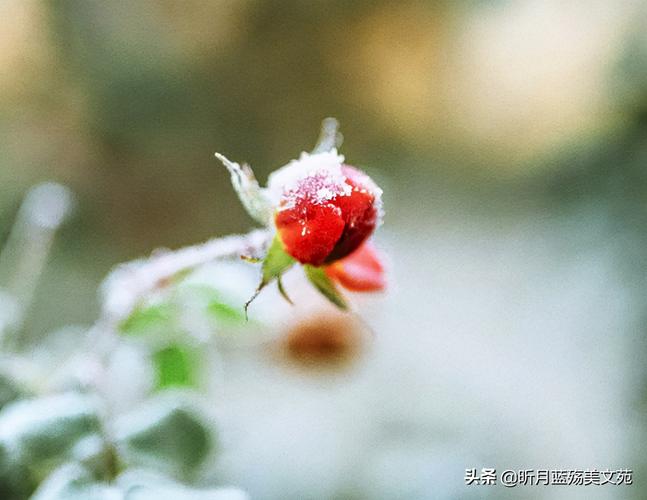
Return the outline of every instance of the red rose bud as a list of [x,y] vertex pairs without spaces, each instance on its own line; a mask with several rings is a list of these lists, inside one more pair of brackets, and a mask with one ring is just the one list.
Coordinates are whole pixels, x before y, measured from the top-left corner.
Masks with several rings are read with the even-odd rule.
[[340,283],[342,286],[351,291],[362,292],[382,291],[386,286],[384,274],[384,268],[379,256],[373,245],[367,241],[351,254],[346,257],[327,266],[326,271],[327,275],[332,279]]
[[280,189],[275,217],[277,232],[287,253],[301,263],[317,266],[334,262],[347,256],[357,249],[373,232],[379,223],[381,214],[381,191],[369,177],[358,169],[341,163],[343,158],[332,152],[309,155],[304,153],[298,161],[292,162],[272,175],[269,184],[270,191]]

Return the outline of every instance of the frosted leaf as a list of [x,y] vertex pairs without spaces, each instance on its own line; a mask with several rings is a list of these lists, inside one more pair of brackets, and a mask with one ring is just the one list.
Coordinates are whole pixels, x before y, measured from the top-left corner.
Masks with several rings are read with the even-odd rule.
[[141,259],[117,266],[104,281],[101,287],[101,292],[104,317],[116,323],[125,319],[144,298],[167,285],[177,276],[195,269],[199,266],[220,259],[259,254],[265,249],[270,237],[268,231],[259,230],[243,235],[233,235],[222,238],[216,238],[201,244],[174,251],[159,251],[147,259]]
[[258,222],[266,226],[271,219],[272,208],[265,194],[265,190],[260,187],[255,177],[251,168],[247,165],[242,166],[235,162],[230,161],[223,155],[215,152],[215,156],[223,163],[230,173],[232,184],[241,202],[251,217]]

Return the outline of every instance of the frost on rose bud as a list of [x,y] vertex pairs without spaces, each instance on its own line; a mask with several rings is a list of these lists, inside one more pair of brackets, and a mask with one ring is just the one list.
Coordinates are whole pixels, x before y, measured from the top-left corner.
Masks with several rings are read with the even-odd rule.
[[335,286],[335,281],[353,291],[374,291],[384,288],[383,268],[372,246],[364,244],[381,222],[382,213],[381,190],[368,175],[355,167],[346,164],[335,148],[337,139],[336,122],[324,122],[320,143],[313,153],[306,153],[271,174],[266,188],[260,188],[249,167],[242,167],[221,155],[217,155],[230,171],[234,187],[251,216],[275,230],[274,239],[263,261],[261,282],[252,300],[264,286],[276,279],[281,293],[289,300],[282,286],[281,275],[297,262],[303,265],[307,277],[316,288],[337,306],[344,309],[347,305]]

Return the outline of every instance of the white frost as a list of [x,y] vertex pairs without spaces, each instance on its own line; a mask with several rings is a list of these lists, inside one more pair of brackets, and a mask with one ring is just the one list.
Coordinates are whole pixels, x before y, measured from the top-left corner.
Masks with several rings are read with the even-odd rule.
[[345,179],[341,169],[344,159],[343,155],[339,155],[336,149],[325,152],[311,154],[303,152],[297,160],[293,160],[283,167],[273,172],[268,179],[267,194],[274,206],[278,206],[283,195],[296,189],[299,182],[306,177],[316,175],[326,178],[327,182],[318,192],[323,200],[328,199],[340,193],[331,191],[329,186],[345,186]]
[[202,265],[220,259],[236,257],[243,255],[258,256],[266,246],[271,236],[267,230],[256,230],[244,235],[233,235],[213,239],[201,244],[184,248],[176,251],[158,251],[146,259],[141,259],[119,265],[105,278],[100,291],[102,299],[104,317],[111,322],[116,323],[126,318],[143,299],[156,290],[165,286],[166,282],[181,273],[193,270]]

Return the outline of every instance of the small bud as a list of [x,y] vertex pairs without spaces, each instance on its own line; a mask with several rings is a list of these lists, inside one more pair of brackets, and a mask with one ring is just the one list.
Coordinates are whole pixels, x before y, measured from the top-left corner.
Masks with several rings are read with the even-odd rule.
[[[342,163],[343,158],[334,151],[310,155],[304,153],[298,161],[292,162],[275,173],[270,179],[269,191],[278,202],[274,220],[277,230],[286,252],[301,263],[319,266],[344,258],[358,248],[373,232],[380,222],[381,210],[381,191],[367,175],[354,167]],[[280,189],[280,197],[275,195]]]
[[230,171],[233,185],[247,211],[258,221],[269,226],[274,224],[276,232],[262,263],[262,277],[255,293],[245,305],[245,311],[265,286],[276,280],[282,296],[291,302],[281,282],[281,276],[297,262],[302,264],[307,278],[328,300],[341,309],[348,309],[348,304],[337,289],[336,282],[352,291],[376,291],[384,288],[383,268],[377,255],[371,247],[363,245],[381,222],[382,213],[381,190],[368,175],[355,167],[346,164],[335,148],[341,141],[336,120],[328,118],[323,124],[321,137],[313,153],[302,153],[300,157],[270,174],[266,188],[261,188],[249,167],[243,167],[219,154],[215,154]]

